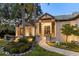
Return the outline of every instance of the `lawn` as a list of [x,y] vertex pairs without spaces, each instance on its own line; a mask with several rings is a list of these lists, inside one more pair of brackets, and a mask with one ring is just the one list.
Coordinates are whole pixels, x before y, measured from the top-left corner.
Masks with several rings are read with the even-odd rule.
[[50,52],[45,50],[38,45],[37,44],[33,50],[31,50],[33,51],[25,55],[30,56],[65,56],[62,54],[57,53],[53,52]]

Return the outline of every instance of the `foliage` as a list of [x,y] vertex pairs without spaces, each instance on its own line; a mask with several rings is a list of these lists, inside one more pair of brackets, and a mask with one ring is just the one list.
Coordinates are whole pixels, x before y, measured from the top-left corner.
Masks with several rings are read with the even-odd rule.
[[35,41],[35,37],[31,36],[29,37],[23,37],[19,39],[19,43],[20,42],[28,43],[29,42],[29,38],[30,38],[34,39],[32,41],[34,42]]
[[[21,18],[22,16],[23,11],[21,10],[24,8],[25,13],[28,13],[26,14],[31,15],[31,17],[35,15],[36,16],[40,15],[42,12],[40,5],[41,4],[35,3],[22,3],[24,4],[20,3],[12,3],[14,4],[10,3],[12,4],[8,3],[10,4],[6,3],[4,4],[0,4],[0,8],[1,6],[0,11],[0,17],[2,17],[8,19],[12,19]],[[25,6],[24,7],[24,5],[25,5]],[[22,12],[21,13],[21,11],[22,11]]]
[[3,39],[1,40],[0,41],[0,47],[5,45],[9,42]]
[[74,25],[76,26],[73,26],[73,30],[72,34],[76,36],[79,36],[79,29],[78,25]]
[[63,34],[66,35],[66,42],[67,42],[69,34],[70,35],[72,35],[79,36],[79,28],[77,24],[75,25],[66,24],[64,25],[63,25],[62,29],[61,29]]
[[64,43],[62,41],[60,45],[55,45],[54,47],[65,49],[72,51],[79,52],[79,45],[75,44],[75,42],[68,43]]
[[15,35],[15,27],[13,25],[5,24],[0,24],[0,36],[3,37],[5,37],[3,36],[7,34],[14,35]]
[[67,36],[71,35],[73,27],[72,29],[72,26],[70,24],[67,24],[63,25],[62,29],[61,29],[63,34],[67,35]]
[[73,27],[69,24],[64,24],[66,25],[63,25],[62,29],[61,29],[63,34],[66,35],[66,43],[68,39],[68,36],[72,34]]
[[52,46],[56,43],[54,42],[48,42],[46,43],[50,46]]
[[27,51],[32,47],[33,43],[28,42],[28,38],[22,38],[18,40],[20,41],[18,42],[11,42],[6,45],[5,44],[4,50],[9,52],[10,53],[17,53],[15,54],[26,52]]
[[28,43],[28,39],[25,37],[21,38],[20,37],[19,42],[21,42]]

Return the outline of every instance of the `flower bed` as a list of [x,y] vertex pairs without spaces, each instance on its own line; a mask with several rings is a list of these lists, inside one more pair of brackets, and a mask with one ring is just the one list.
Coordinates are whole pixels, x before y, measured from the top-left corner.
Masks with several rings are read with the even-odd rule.
[[[74,42],[68,43],[67,43],[60,42],[60,44],[58,44],[54,42],[55,43],[50,42],[46,44],[48,44],[48,45],[59,48],[68,50],[76,52],[79,52],[79,45],[75,44]],[[49,43],[50,43],[50,44],[49,45]]]
[[[18,42],[13,42],[13,41],[4,46],[4,51],[6,51],[10,53],[11,54],[18,54],[23,53],[28,51],[32,48],[34,41],[29,41],[29,39],[27,38],[21,38],[21,40],[20,38]],[[33,36],[32,39],[34,39]]]

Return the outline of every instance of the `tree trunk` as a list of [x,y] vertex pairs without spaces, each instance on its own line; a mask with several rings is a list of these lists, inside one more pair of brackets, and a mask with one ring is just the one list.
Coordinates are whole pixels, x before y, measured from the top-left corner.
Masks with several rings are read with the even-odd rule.
[[68,36],[66,36],[66,44],[68,41]]

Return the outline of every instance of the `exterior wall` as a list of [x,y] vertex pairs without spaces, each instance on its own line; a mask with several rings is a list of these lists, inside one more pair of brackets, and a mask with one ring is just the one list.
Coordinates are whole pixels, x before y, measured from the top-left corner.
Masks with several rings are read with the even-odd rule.
[[[74,22],[75,25],[76,23],[79,27],[79,18],[78,18],[72,22]],[[77,36],[73,36],[72,40],[74,38],[75,41],[79,41],[79,37]]]
[[[64,24],[68,24],[73,25],[77,24],[79,27],[79,17],[78,19],[70,21],[68,21],[56,22],[56,38],[58,41],[62,41],[62,42],[66,40],[66,36],[61,33],[61,29]],[[74,41],[79,41],[79,37],[77,36],[72,35],[68,37],[68,40],[69,42]]]
[[32,30],[32,36],[35,36],[35,27],[30,27],[32,28],[31,32]]
[[30,32],[32,36],[35,36],[35,27],[31,26],[26,26],[25,29],[25,36],[30,36]]
[[36,25],[36,35],[40,35],[39,30],[39,23],[34,24]]
[[65,41],[64,37],[65,39],[65,36],[61,33],[61,29],[64,24],[68,24],[70,22],[68,21],[65,21],[61,22],[56,22],[56,40],[61,41]]
[[19,34],[19,27],[16,27],[16,38]]
[[19,27],[17,25],[16,30],[16,39],[13,41],[17,42],[19,38]]
[[[32,26],[27,26],[25,27],[25,36],[30,36],[30,32],[31,32],[32,36],[35,36],[35,27]],[[21,28],[21,26],[20,27],[16,27],[16,38],[19,38],[22,35],[20,34],[20,28]],[[30,27],[30,29],[29,28]],[[31,30],[30,30],[31,29]]]
[[27,26],[25,28],[25,36],[29,36],[29,30]]

